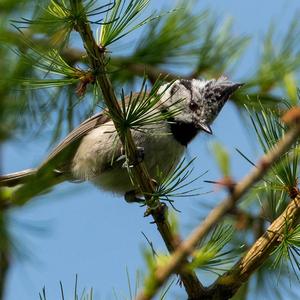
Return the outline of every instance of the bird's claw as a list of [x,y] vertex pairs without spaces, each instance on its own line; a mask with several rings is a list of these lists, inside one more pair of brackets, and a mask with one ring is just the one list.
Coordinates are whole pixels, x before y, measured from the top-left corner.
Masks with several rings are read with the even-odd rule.
[[157,218],[156,219],[153,223],[161,222],[161,223],[165,221],[166,212],[168,208],[166,204],[162,202],[161,202],[155,207],[148,207],[144,214],[144,217],[146,217],[153,214],[153,213],[155,214]]
[[122,164],[122,168],[132,168],[140,163],[144,160],[144,148],[142,147],[137,147],[136,149],[136,153],[134,159],[130,162],[123,149],[122,147],[121,152],[122,153],[117,159],[116,161],[123,161],[124,159],[124,163]]

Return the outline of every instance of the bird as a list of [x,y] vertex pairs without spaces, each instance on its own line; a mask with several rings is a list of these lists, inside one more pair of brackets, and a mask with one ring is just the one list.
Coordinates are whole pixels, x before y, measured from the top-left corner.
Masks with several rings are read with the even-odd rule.
[[[124,151],[113,122],[109,115],[102,111],[84,121],[61,141],[38,167],[0,176],[0,187],[18,187],[16,194],[16,202],[23,203],[29,198],[39,194],[46,189],[64,181],[89,181],[104,190],[119,194],[129,195],[135,188],[129,177],[127,168],[122,160],[124,156]],[[230,81],[227,77],[222,76],[216,79],[178,79],[172,82],[161,85],[157,92],[160,96],[159,101],[154,109],[157,114],[165,114],[174,108],[180,112],[161,120],[154,124],[141,126],[140,130],[131,129],[133,139],[152,179],[156,180],[158,167],[161,173],[166,173],[175,168],[180,161],[186,150],[189,143],[200,133],[212,134],[211,125],[216,118],[231,95],[244,84]],[[138,97],[138,94],[134,94],[130,97]]]

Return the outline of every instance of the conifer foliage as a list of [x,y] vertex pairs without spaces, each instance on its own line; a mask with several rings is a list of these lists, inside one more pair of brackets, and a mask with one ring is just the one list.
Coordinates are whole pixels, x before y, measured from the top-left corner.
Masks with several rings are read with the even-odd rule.
[[[300,109],[296,75],[300,67],[300,50],[298,40],[300,30],[299,17],[295,16],[286,33],[282,34],[280,42],[275,43],[276,29],[272,25],[264,39],[261,56],[258,60],[255,72],[240,80],[246,84],[231,99],[242,117],[241,126],[247,126],[250,140],[255,141],[261,157],[254,159],[244,152],[242,144],[233,155],[223,144],[214,143],[212,153],[222,177],[203,181],[206,170],[193,169],[194,160],[182,160],[174,171],[167,174],[159,174],[157,183],[152,180],[143,162],[128,168],[128,176],[143,190],[145,200],[139,217],[152,218],[168,252],[162,253],[151,243],[151,237],[146,236],[148,246],[145,252],[146,269],[143,275],[137,274],[134,292],[128,275],[129,299],[151,299],[157,295],[162,299],[170,299],[178,279],[188,299],[245,299],[255,289],[259,293],[282,297],[286,291],[282,288],[288,279],[293,286],[299,284],[300,227],[298,217],[300,212],[299,171]],[[211,10],[194,11],[192,1],[180,1],[173,7],[159,11],[151,10],[150,0],[116,0],[112,1],[78,0],[23,1],[5,0],[0,3],[0,63],[1,71],[0,90],[0,143],[6,143],[20,134],[30,136],[43,135],[51,123],[50,147],[94,112],[104,109],[113,121],[128,161],[133,161],[137,150],[132,133],[181,113],[175,108],[164,114],[158,113],[153,109],[162,96],[156,93],[162,84],[181,78],[219,77],[224,74],[232,74],[252,38],[236,35],[233,20],[216,18]],[[50,193],[52,185],[50,178],[46,178],[36,190],[32,181],[28,186],[0,187],[0,299],[4,299],[8,271],[12,263],[11,258],[19,241],[11,236],[10,211],[24,205],[40,195]],[[196,225],[189,235],[181,237],[178,219],[185,211],[178,212],[176,203],[185,199],[203,197],[214,199],[221,188],[225,192],[225,198],[209,209],[203,207],[206,217],[195,219]],[[233,179],[233,160],[241,158],[250,169],[244,178]],[[80,294],[76,276],[74,299],[95,299],[92,289]],[[208,272],[214,274],[212,283],[207,287],[201,280]],[[60,299],[70,298],[66,292],[61,282]],[[47,288],[43,288],[39,295],[40,299],[47,300]],[[21,203],[18,199],[20,195],[27,195]],[[126,106],[125,95],[130,95]],[[101,291],[101,285],[93,288]],[[0,157],[4,161],[10,157]],[[210,188],[213,193],[205,193]],[[132,96],[137,90],[138,96]]]

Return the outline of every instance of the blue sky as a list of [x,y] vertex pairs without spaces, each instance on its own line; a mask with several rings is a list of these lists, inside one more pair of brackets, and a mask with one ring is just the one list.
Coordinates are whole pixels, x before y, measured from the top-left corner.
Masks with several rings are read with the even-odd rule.
[[[101,191],[88,183],[78,184],[64,183],[50,193],[40,197],[22,208],[15,209],[10,213],[11,231],[22,254],[13,256],[13,264],[8,277],[6,300],[29,300],[38,299],[38,293],[45,285],[48,292],[48,299],[59,299],[59,281],[62,281],[67,295],[72,295],[75,275],[79,274],[79,288],[94,288],[95,299],[113,299],[113,288],[117,291],[120,299],[124,299],[124,295],[129,295],[126,274],[126,267],[134,284],[135,271],[144,269],[142,250],[147,244],[142,234],[143,231],[159,251],[166,251],[153,224],[149,224],[150,219],[142,217],[144,209],[133,204],[129,205],[119,197]],[[236,73],[231,76],[242,81],[246,73],[253,72],[254,64],[261,50],[261,41],[272,20],[280,32],[284,32],[295,13],[300,10],[299,0],[255,0],[251,1],[229,0],[202,1],[194,1],[195,9],[209,8],[222,19],[229,16],[233,17],[235,34],[251,35],[253,39],[238,67]],[[213,126],[214,137],[201,135],[189,146],[188,157],[198,157],[195,163],[195,173],[210,169],[208,179],[216,179],[219,175],[209,147],[211,141],[216,140],[225,144],[233,158],[233,169],[235,178],[240,178],[249,170],[249,166],[236,154],[234,148],[238,147],[255,158],[258,154],[247,138],[247,134],[234,107],[229,103]],[[48,146],[47,137],[43,136],[38,138],[26,137],[11,141],[4,146],[4,170],[8,172],[36,166],[46,155]],[[203,206],[213,206],[212,199],[218,200],[222,199],[222,194],[203,196],[198,199],[178,200],[175,206],[182,211],[180,218],[183,236],[187,234],[204,213]],[[184,299],[181,289],[176,289],[167,299]],[[151,6],[156,7],[160,1],[152,1]],[[167,7],[174,1],[165,1]],[[32,225],[37,229],[29,229]]]

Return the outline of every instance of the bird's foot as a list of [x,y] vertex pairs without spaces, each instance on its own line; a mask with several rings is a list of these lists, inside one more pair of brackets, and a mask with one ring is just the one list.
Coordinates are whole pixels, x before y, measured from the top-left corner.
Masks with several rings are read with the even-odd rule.
[[144,214],[144,217],[146,217],[153,214],[155,221],[151,222],[153,223],[162,223],[164,222],[166,217],[166,213],[168,208],[166,204],[162,202],[161,202],[155,207],[148,207]]
[[121,155],[118,157],[116,161],[123,161],[124,159],[124,163],[122,164],[122,168],[132,168],[140,163],[144,160],[144,148],[142,147],[137,147],[134,159],[130,161],[129,160],[123,148],[123,146],[121,150]]

